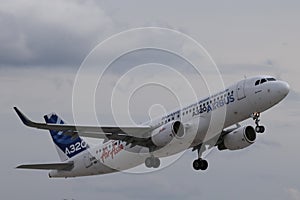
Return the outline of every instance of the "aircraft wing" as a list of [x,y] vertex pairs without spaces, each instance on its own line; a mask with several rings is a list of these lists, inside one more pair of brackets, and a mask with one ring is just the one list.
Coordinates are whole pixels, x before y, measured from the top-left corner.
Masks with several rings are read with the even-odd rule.
[[70,162],[66,163],[56,163],[40,164],[29,164],[17,166],[16,168],[21,169],[32,169],[49,170],[71,170],[73,167],[73,162]]
[[54,124],[42,123],[34,122],[29,119],[15,106],[14,109],[23,123],[27,126],[39,129],[49,130],[62,131],[63,134],[70,135],[74,137],[80,136],[94,138],[106,139],[117,140],[121,140],[134,145],[138,144],[144,146],[148,146],[152,145],[151,139],[149,139],[151,136],[151,131],[155,128],[148,126],[126,126],[122,127],[118,126],[80,126],[74,125],[58,124]]

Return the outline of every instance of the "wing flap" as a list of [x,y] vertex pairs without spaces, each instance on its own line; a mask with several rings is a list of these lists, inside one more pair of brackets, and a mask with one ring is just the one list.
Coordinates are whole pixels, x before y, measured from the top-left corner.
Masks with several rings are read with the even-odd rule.
[[22,169],[31,169],[48,170],[70,170],[72,169],[74,165],[73,162],[68,162],[70,163],[55,163],[39,164],[30,164],[20,165],[15,168]]

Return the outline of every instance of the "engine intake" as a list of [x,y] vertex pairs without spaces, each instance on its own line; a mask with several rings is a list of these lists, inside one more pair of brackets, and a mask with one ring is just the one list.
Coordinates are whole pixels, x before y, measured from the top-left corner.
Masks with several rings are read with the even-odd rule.
[[221,150],[227,149],[232,150],[237,150],[245,148],[249,146],[255,142],[256,137],[256,133],[253,127],[251,126],[243,126],[245,127],[241,127],[231,132],[224,136],[223,141],[222,143],[218,145],[218,149]]
[[166,145],[171,142],[174,137],[178,138],[182,138],[184,135],[184,129],[183,124],[179,121],[172,121],[159,127],[154,130],[153,131],[151,135],[151,139],[154,144],[159,147],[165,146]]

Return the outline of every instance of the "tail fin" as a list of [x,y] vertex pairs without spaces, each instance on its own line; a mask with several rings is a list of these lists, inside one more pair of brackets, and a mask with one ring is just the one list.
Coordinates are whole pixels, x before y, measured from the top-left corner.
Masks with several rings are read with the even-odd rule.
[[[63,135],[63,131],[58,131],[50,130],[51,138],[52,136],[53,142],[54,142],[61,161],[64,161],[89,148],[88,144],[77,135],[77,137],[72,136],[64,134]],[[45,115],[44,118],[46,122],[47,123],[60,124],[64,124],[64,121],[60,118],[54,113],[53,114]]]

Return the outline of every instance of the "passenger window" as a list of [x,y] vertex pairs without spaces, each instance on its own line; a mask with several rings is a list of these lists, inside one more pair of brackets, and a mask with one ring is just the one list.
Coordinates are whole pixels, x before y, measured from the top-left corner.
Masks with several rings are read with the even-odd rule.
[[265,79],[261,79],[261,84],[265,83],[267,80]]
[[260,80],[258,80],[255,82],[255,86],[259,84],[260,82]]
[[274,78],[267,78],[268,81],[276,81],[276,79]]

